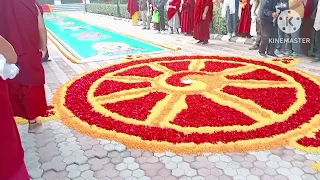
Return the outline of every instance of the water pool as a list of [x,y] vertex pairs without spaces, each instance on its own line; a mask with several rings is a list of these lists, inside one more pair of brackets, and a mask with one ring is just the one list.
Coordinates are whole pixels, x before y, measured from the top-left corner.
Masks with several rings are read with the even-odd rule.
[[66,49],[81,62],[86,62],[104,60],[108,59],[119,58],[128,55],[143,54],[154,53],[159,52],[164,50],[164,48],[121,34],[93,25],[84,22],[61,14],[55,13],[51,13],[49,14],[45,14],[44,18],[46,26],[50,35],[60,43]]

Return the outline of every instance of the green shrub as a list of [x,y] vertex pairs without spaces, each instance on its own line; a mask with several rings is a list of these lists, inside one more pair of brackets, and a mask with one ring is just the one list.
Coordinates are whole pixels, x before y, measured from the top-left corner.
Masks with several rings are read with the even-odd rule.
[[[116,0],[109,0],[109,3],[92,3],[88,5],[88,12],[100,14],[103,14],[111,16],[116,16],[117,14],[117,7],[116,3],[112,3],[110,1],[114,2],[115,1],[116,2]],[[221,17],[221,8],[217,7],[215,7],[214,10],[214,16],[212,26],[212,33],[219,34],[225,34],[227,33],[225,20]],[[131,17],[127,10],[127,4],[119,4],[120,11],[121,17],[125,18],[130,19]],[[97,2],[100,1],[98,0],[94,0]],[[122,1],[126,1],[128,0],[124,0]],[[103,1],[103,0],[99,0],[101,1]],[[90,1],[93,2],[92,0]]]
[[216,34],[227,34],[227,31],[225,19],[221,17],[221,8],[216,6],[214,9],[213,24],[213,28],[212,32]]

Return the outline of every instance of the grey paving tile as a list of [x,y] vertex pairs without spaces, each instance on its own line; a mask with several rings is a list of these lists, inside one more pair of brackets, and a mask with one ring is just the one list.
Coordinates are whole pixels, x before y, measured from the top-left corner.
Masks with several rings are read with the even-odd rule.
[[89,170],[85,171],[81,173],[81,177],[82,177],[86,179],[88,179],[94,177],[94,172],[92,170]]
[[81,174],[81,172],[79,170],[75,169],[76,170],[71,170],[68,175],[68,177],[72,179],[75,178],[79,177]]
[[42,169],[38,168],[39,169],[32,169],[28,170],[29,176],[34,179],[39,178],[41,178],[44,172]]
[[66,179],[68,175],[68,172],[64,171],[58,172],[51,170],[50,171],[46,171],[43,175],[43,178],[46,179],[51,180],[62,179]]
[[[61,154],[61,153],[58,148],[56,142],[55,142],[50,142],[46,144],[42,147],[38,148],[38,150],[37,150],[39,154],[40,158],[40,162],[42,163],[49,162],[53,157],[58,155]],[[54,138],[52,138],[53,140],[54,141]]]
[[88,164],[81,164],[83,165],[79,165],[78,170],[82,172],[90,169],[90,165]]
[[56,156],[52,158],[51,161],[47,162],[42,164],[41,168],[45,171],[51,170],[51,169],[55,171],[59,171],[66,170],[64,169],[68,166],[67,165],[63,160],[63,157],[59,156]]
[[115,164],[119,164],[119,163],[123,162],[123,158],[119,156],[113,158],[112,157],[111,162]]
[[106,171],[107,173],[107,177],[109,177],[113,179],[119,178],[121,177],[118,177],[120,173],[119,171],[112,169],[110,169]]
[[135,149],[131,151],[131,156],[135,158],[137,158],[141,156],[142,154],[142,152],[140,150],[136,149]]
[[99,170],[94,172],[94,177],[98,178],[99,179],[100,179],[107,176],[107,171],[103,170]]
[[93,158],[88,160],[88,164],[92,165],[91,166],[91,170],[96,171],[101,170],[106,163],[107,165],[110,161],[110,159],[108,157],[106,158],[101,159],[97,158]]

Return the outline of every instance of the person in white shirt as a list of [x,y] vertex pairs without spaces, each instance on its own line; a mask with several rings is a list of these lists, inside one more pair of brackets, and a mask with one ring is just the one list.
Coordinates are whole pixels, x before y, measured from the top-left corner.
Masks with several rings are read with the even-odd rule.
[[249,2],[253,4],[252,11],[252,23],[256,24],[251,27],[256,27],[253,29],[257,32],[250,35],[256,36],[255,42],[254,42],[253,46],[250,47],[249,50],[258,50],[260,46],[261,40],[261,21],[260,17],[261,9],[266,0],[251,0],[251,2]]
[[239,10],[239,0],[221,0],[222,6],[221,15],[226,21],[229,40],[233,37],[235,37],[237,32],[238,32]]
[[[315,41],[316,49],[316,58],[314,60],[315,62],[319,62],[320,60],[320,10],[319,12],[320,7],[320,3],[319,2],[315,2],[318,3],[317,8],[316,8],[314,13],[315,17],[314,28],[316,32],[316,37]],[[319,1],[317,0],[316,0],[314,1]]]

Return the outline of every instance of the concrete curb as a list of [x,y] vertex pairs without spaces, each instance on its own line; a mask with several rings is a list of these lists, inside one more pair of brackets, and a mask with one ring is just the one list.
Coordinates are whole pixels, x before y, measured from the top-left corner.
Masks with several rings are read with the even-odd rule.
[[254,44],[254,40],[250,38],[236,37],[232,37],[229,41],[229,36],[227,35],[215,34],[211,34],[211,39],[218,40],[233,42],[245,44],[249,45],[253,45]]

